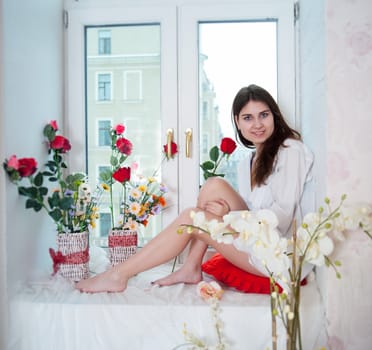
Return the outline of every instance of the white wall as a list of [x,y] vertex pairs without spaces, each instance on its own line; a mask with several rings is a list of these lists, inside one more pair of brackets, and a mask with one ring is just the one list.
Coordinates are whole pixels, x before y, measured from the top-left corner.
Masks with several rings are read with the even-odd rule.
[[[2,31],[3,37],[2,47],[3,51],[2,69],[3,75],[2,85],[4,94],[2,103],[3,111],[1,138],[3,142],[2,159],[14,154],[20,157],[34,157],[39,160],[40,166],[46,159],[46,150],[43,141],[42,129],[44,125],[52,119],[57,119],[62,125],[63,111],[63,28],[62,20],[63,8],[63,0],[3,0],[3,7],[0,21],[3,25]],[[25,199],[18,196],[16,187],[5,180],[5,190],[1,192],[1,197],[3,212],[6,237],[7,267],[7,278],[10,288],[17,280],[26,278],[30,273],[43,269],[50,265],[47,247],[54,247],[55,232],[53,226],[44,213],[37,213],[24,208]],[[2,186],[4,180],[2,175]]]
[[[6,276],[6,243],[5,230],[6,226],[5,205],[5,196],[3,195],[5,188],[4,173],[0,170],[0,314],[3,317],[0,317],[0,349],[5,349],[7,329],[7,299]],[[3,81],[1,78],[0,83],[0,130],[1,134],[0,143],[0,156],[3,160],[4,150],[4,140],[2,132],[4,130],[3,125]],[[0,21],[0,77],[3,77],[3,32],[2,21]],[[3,1],[0,0],[0,19],[3,18]]]
[[[358,202],[372,202],[372,187],[370,183],[372,176],[372,144],[370,136],[372,132],[372,91],[370,87],[372,78],[372,3],[368,0],[315,0],[311,1],[301,0],[300,16],[301,96],[301,112],[304,138],[316,155],[315,170],[317,180],[318,205],[323,204],[322,200],[326,194],[334,201],[338,201],[341,194],[346,193],[350,204]],[[347,236],[347,240],[336,247],[334,258],[341,261],[342,265],[339,270],[342,276],[341,280],[337,279],[332,269],[318,269],[320,284],[325,302],[326,322],[328,337],[327,350],[363,350],[369,348],[372,341],[372,303],[369,297],[372,293],[372,284],[369,277],[372,260],[372,242],[362,232],[352,232]]]
[[[361,202],[372,202],[372,143],[371,139],[372,129],[372,2],[368,0],[327,0],[326,5],[326,61],[327,103],[326,107],[327,119],[327,176],[325,177],[328,194],[336,200],[343,193],[347,193],[350,203]],[[372,340],[372,301],[370,297],[372,293],[371,269],[372,263],[372,240],[360,232],[350,232],[347,241],[338,246],[334,257],[342,261],[340,271],[342,280],[336,279],[333,271],[327,271],[326,279],[328,288],[327,315],[329,337],[329,346],[331,350],[363,350],[371,348]]]

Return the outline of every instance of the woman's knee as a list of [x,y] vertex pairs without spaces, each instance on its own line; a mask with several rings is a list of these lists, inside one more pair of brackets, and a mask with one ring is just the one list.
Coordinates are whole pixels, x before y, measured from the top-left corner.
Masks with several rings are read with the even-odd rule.
[[212,178],[208,178],[201,188],[200,190],[200,194],[202,195],[207,194],[214,194],[215,196],[216,191],[220,192],[225,189],[231,189],[230,185],[227,181],[220,177],[210,177]]

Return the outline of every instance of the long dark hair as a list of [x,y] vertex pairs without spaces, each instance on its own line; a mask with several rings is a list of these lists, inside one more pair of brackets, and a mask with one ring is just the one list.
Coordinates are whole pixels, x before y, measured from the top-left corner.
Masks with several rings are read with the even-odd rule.
[[271,136],[264,143],[261,151],[256,160],[255,172],[253,174],[254,183],[259,186],[265,183],[265,181],[272,172],[276,156],[280,147],[286,139],[290,138],[294,139],[301,140],[301,136],[299,132],[290,127],[285,120],[276,102],[269,92],[262,88],[256,85],[248,85],[250,86],[241,88],[233,100],[231,117],[235,130],[235,134],[238,141],[247,148],[253,148],[255,147],[252,142],[246,139],[238,128],[235,116],[238,117],[241,110],[251,100],[265,103],[269,108],[273,115],[274,123],[274,130]]

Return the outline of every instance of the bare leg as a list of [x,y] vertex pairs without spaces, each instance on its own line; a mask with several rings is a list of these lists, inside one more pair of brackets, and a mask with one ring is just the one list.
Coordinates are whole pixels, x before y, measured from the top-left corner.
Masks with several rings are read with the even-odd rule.
[[[180,283],[198,283],[202,278],[201,264],[208,245],[201,240],[192,240],[189,253],[185,262],[180,269],[163,278],[154,281],[154,283],[161,286],[165,286]],[[200,191],[197,206],[197,207],[203,210],[206,210],[207,203],[213,201],[217,201],[222,198],[229,204],[229,210],[243,210],[247,209],[246,204],[239,194],[225,181],[219,177],[209,178]]]
[[207,244],[200,240],[192,239],[190,247],[189,253],[185,262],[178,270],[163,278],[157,280],[152,283],[162,286],[167,286],[179,283],[195,284],[201,281],[202,277],[201,264],[206,250],[208,246]]
[[111,268],[103,273],[88,279],[79,281],[76,285],[76,288],[84,292],[102,292],[106,291],[113,292],[117,292],[125,290],[128,279],[137,274],[166,262],[181,253],[192,237],[192,235],[186,234],[176,234],[180,225],[191,223],[190,210],[181,213],[172,223],[149,242],[141,249],[127,260]]
[[[82,280],[76,284],[76,288],[84,292],[117,292],[125,290],[129,278],[137,274],[166,262],[180,254],[190,241],[194,238],[202,241],[205,244],[198,244],[194,246],[195,251],[190,253],[187,264],[193,264],[198,266],[200,276],[200,266],[201,260],[207,246],[212,246],[234,264],[248,271],[260,274],[254,267],[249,264],[247,256],[245,253],[237,251],[233,245],[220,244],[210,238],[209,234],[201,234],[197,233],[189,234],[184,233],[179,236],[176,232],[180,225],[185,224],[191,224],[190,209],[183,212],[166,228],[155,237],[143,248],[124,262],[115,266],[103,273],[87,280]],[[201,189],[199,203],[203,202],[203,196],[210,196],[210,200],[216,200],[223,198],[228,202],[231,210],[246,209],[246,205],[239,195],[225,182],[221,179],[221,181],[209,181],[210,191],[206,187]],[[221,218],[213,214],[206,212],[207,219]],[[200,208],[196,208],[193,210],[200,210]]]

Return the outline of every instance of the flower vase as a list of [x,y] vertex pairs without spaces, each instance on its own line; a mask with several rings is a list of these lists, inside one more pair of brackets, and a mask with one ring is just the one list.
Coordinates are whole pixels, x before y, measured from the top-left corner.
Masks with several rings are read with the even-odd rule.
[[110,262],[112,266],[116,265],[126,260],[131,256],[137,252],[137,248],[138,236],[137,231],[130,230],[126,229],[111,229],[108,236],[109,258]]
[[53,275],[58,273],[64,277],[75,282],[89,277],[89,233],[85,230],[84,232],[64,233],[58,233],[56,239],[57,247],[57,251],[55,251],[51,248],[48,250],[53,261]]

